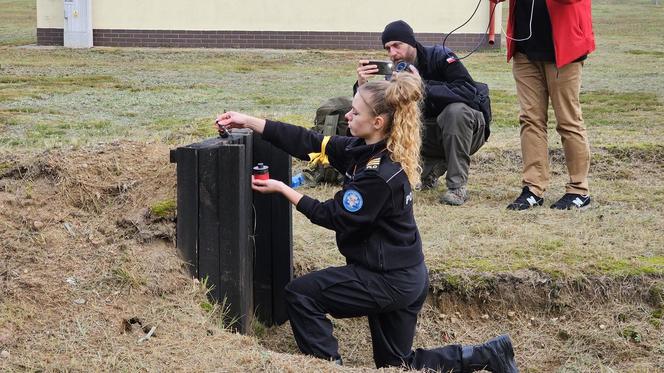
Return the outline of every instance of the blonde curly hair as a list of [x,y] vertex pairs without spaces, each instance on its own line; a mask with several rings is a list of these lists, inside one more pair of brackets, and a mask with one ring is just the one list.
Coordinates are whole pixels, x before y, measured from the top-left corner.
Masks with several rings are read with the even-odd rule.
[[390,81],[374,81],[366,83],[359,87],[358,92],[366,93],[367,104],[372,108],[376,115],[384,115],[386,120],[387,148],[393,161],[400,163],[412,187],[420,182],[421,167],[420,162],[421,132],[421,115],[420,104],[423,98],[423,85],[419,75],[410,73],[396,73]]

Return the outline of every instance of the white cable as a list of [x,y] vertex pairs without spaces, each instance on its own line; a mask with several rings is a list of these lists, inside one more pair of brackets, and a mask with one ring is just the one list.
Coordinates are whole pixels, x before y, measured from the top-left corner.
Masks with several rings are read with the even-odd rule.
[[[510,40],[520,42],[529,40],[532,36],[532,25],[534,10],[535,4],[535,0],[532,0],[532,4],[531,11],[529,26],[529,36],[525,38],[521,39],[511,38],[513,37],[508,36],[501,23],[501,30],[502,32],[505,36],[505,38]],[[510,8],[510,12],[512,11]]]

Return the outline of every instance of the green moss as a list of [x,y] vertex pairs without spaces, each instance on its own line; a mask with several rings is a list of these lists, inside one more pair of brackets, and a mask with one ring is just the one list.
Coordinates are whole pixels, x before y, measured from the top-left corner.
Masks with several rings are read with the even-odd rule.
[[150,207],[150,212],[154,215],[158,217],[165,218],[170,216],[174,216],[176,211],[176,201],[172,199],[162,201],[155,204]]
[[642,336],[640,332],[633,326],[629,326],[625,328],[618,334],[622,337],[632,342],[637,343],[641,343],[642,341]]
[[631,260],[621,259],[607,259],[599,261],[595,266],[598,269],[603,273],[617,275],[659,275],[664,274],[664,257],[656,256],[658,257],[639,258],[635,258]]
[[487,290],[493,288],[494,284],[494,279],[483,274],[478,274],[474,273],[470,274],[465,274],[447,273],[441,273],[441,276],[437,276],[440,280],[439,286],[445,291],[449,291],[466,297],[476,294],[481,290]]
[[566,278],[567,274],[563,271],[559,269],[555,268],[548,268],[542,271],[542,272],[546,274],[554,281],[560,280]]
[[200,303],[200,305],[201,309],[209,313],[213,311],[215,307],[214,304],[208,301],[204,301]]
[[451,274],[445,274],[443,275],[444,285],[445,285],[449,287],[451,289],[459,289],[462,283],[462,280],[460,276]]
[[645,258],[643,262],[643,266],[644,270],[648,273],[657,274],[664,273],[664,256],[655,256],[653,257]]

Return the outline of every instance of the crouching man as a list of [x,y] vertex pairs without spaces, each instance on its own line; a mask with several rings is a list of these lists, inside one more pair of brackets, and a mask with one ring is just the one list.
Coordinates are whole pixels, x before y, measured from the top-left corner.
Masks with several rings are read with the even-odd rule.
[[[463,205],[469,198],[467,186],[470,162],[470,156],[479,150],[489,136],[490,104],[487,87],[482,83],[475,82],[463,64],[450,49],[439,45],[425,47],[416,40],[412,28],[405,22],[400,20],[388,24],[382,34],[382,43],[389,57],[397,68],[412,65],[411,71],[418,72],[424,82],[425,94],[423,113],[423,125],[421,154],[423,163],[421,189],[431,189],[436,187],[439,177],[445,174],[447,190],[440,198],[440,202],[450,205]],[[378,68],[367,60],[360,60],[357,70],[357,80],[354,90],[368,82],[369,78],[378,73]]]

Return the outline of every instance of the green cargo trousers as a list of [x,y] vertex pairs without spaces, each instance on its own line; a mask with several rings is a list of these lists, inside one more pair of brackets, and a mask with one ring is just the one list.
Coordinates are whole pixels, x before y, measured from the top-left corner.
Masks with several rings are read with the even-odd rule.
[[435,118],[423,118],[422,144],[421,153],[424,165],[424,175],[430,167],[434,167],[435,177],[442,176],[446,171],[446,185],[448,189],[454,189],[467,185],[471,155],[478,151],[485,142],[485,119],[481,112],[473,109],[464,103],[453,103],[446,106],[444,110]]

